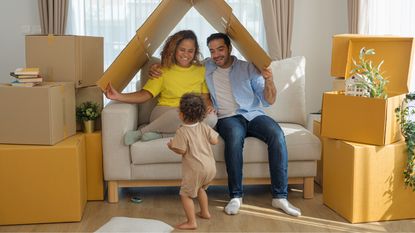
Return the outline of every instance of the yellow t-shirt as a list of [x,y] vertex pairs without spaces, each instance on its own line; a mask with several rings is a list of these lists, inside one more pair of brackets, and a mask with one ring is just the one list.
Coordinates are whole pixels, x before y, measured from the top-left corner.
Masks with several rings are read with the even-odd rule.
[[155,97],[160,94],[158,105],[165,106],[178,107],[179,105],[180,99],[183,94],[190,92],[199,93],[197,94],[205,93],[209,93],[205,80],[205,66],[200,66],[192,65],[191,67],[187,68],[180,67],[174,64],[171,68],[162,68],[162,76],[156,79],[149,79],[143,88],[143,89],[148,91]]

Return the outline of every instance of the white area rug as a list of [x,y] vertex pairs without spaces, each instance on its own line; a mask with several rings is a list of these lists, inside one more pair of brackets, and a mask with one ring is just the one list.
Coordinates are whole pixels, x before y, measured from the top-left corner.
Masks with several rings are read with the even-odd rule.
[[114,217],[105,224],[99,228],[96,232],[171,232],[174,228],[167,224],[163,222],[158,220],[138,218],[118,217]]

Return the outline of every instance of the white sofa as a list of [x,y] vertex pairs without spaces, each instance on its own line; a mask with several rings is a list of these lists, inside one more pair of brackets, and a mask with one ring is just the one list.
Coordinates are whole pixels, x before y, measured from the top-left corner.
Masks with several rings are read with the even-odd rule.
[[[105,179],[108,183],[108,202],[118,202],[118,192],[121,187],[171,186],[179,186],[181,175],[181,158],[168,149],[166,145],[169,139],[165,138],[148,142],[137,142],[130,146],[124,146],[123,137],[126,131],[136,129],[138,125],[148,122],[149,115],[156,102],[151,101],[144,104],[129,104],[117,102],[111,102],[104,109],[102,113],[102,122],[104,173]],[[302,56],[279,61],[275,61],[271,64],[278,93],[276,104],[266,109],[267,114],[277,120],[285,133],[288,153],[288,170],[289,184],[304,184],[303,198],[312,198],[314,191],[314,178],[316,174],[316,161],[320,159],[321,147],[320,140],[305,128],[305,77],[304,72],[305,60]],[[267,156],[267,149],[266,144],[255,138],[247,138],[244,147],[244,184],[270,184]],[[217,174],[213,185],[227,185],[227,176],[224,159],[224,145],[221,139],[219,144],[214,146],[213,149],[217,165]],[[147,74],[147,70],[143,67],[142,74]],[[143,82],[147,77],[142,77]]]

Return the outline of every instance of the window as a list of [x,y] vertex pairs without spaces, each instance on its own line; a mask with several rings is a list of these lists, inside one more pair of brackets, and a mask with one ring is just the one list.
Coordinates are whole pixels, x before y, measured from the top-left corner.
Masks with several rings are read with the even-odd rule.
[[405,36],[415,36],[415,13],[415,1],[411,0],[363,0],[361,2],[360,19],[362,20],[359,32],[365,34],[387,34]]
[[[136,31],[159,4],[160,0],[70,0],[68,16],[67,34],[79,35],[100,36],[104,36],[104,70],[108,67],[133,37]],[[244,0],[229,0],[225,1],[232,7],[235,15],[264,49],[266,45],[266,42],[260,1]],[[217,31],[193,8],[192,8],[172,31],[171,34],[184,29],[191,29],[197,34],[203,57],[209,57],[209,51],[206,45],[206,38],[212,33]],[[124,92],[130,92],[135,91],[135,84],[139,75],[137,75],[124,90]],[[153,56],[160,57],[160,47]],[[242,58],[235,48],[233,54],[240,58]]]

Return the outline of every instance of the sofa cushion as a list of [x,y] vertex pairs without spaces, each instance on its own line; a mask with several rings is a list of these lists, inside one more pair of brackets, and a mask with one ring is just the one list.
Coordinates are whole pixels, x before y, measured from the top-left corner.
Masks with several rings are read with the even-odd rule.
[[306,122],[305,97],[305,57],[299,56],[272,62],[270,66],[272,70],[275,84],[277,89],[277,98],[275,103],[271,106],[264,109],[267,114],[279,122],[292,123],[296,123],[305,126]]
[[[283,130],[286,137],[287,148],[289,156],[288,161],[320,160],[320,140],[310,132],[300,125],[296,124],[282,123],[280,125]],[[171,139],[167,138],[146,142],[137,142],[131,145],[131,157],[133,165],[142,164],[178,163],[181,161],[181,157],[168,149],[167,146],[167,142]],[[244,152],[244,163],[268,162],[268,156],[266,144],[258,139],[251,137],[245,139]],[[224,143],[221,138],[220,143],[212,147],[216,161],[224,162]]]

